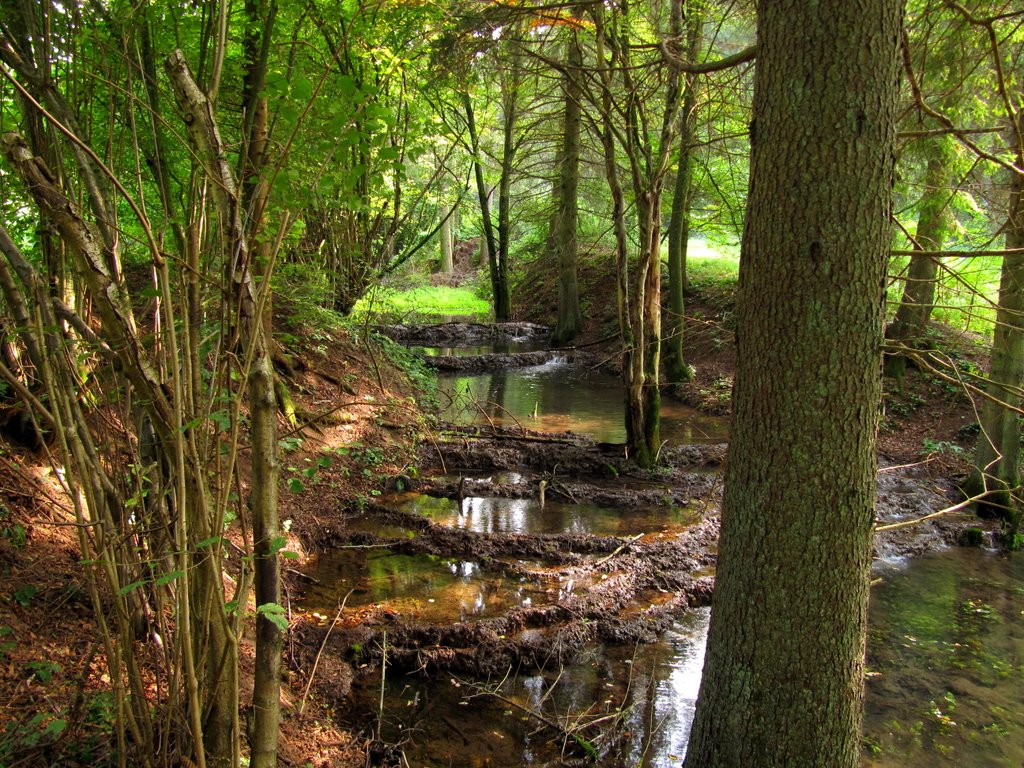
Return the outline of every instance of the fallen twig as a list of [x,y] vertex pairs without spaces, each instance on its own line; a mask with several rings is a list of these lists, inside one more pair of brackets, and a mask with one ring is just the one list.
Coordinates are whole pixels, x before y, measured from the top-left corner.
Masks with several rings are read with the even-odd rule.
[[330,635],[340,618],[343,612],[348,599],[354,591],[354,588],[345,595],[340,604],[335,617],[327,631],[315,658],[314,664],[310,674],[297,713],[301,716],[322,655]]

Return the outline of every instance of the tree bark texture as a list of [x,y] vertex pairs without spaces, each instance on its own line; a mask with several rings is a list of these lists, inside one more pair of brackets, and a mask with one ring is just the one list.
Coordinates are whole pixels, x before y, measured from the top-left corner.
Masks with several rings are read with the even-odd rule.
[[693,768],[803,767],[850,768],[857,766],[862,708],[866,611],[873,518],[885,268],[889,241],[898,76],[897,53],[902,5],[898,0],[778,0],[759,5],[750,188],[742,249],[738,305],[738,346],[733,429],[726,479],[717,578],[704,674],[686,766]]
[[440,271],[444,274],[452,274],[454,271],[452,225],[451,224],[452,212],[450,207],[446,204],[442,204],[440,208],[439,214],[442,220],[440,231],[440,250],[441,254],[440,267]]

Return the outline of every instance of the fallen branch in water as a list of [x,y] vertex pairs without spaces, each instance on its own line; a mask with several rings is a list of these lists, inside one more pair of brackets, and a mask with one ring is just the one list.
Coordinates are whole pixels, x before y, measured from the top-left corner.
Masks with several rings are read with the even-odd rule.
[[644,537],[645,534],[639,534],[625,542],[608,555],[594,563],[594,567],[599,566],[612,559],[624,550]]
[[913,526],[944,515],[961,510],[988,496],[989,492],[985,492],[969,498],[957,504],[920,517],[909,520],[883,525],[876,525],[874,529],[876,533]]

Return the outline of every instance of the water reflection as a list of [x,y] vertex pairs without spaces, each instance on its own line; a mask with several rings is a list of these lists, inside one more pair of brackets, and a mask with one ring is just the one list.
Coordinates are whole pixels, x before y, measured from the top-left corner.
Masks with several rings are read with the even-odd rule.
[[535,499],[517,499],[482,497],[467,497],[460,502],[456,500],[412,494],[400,505],[400,509],[428,516],[436,523],[482,533],[511,534],[554,534],[565,533],[610,536],[626,536],[669,530],[679,530],[700,520],[699,510],[675,507],[641,506],[627,509],[555,502],[548,502],[542,507]]
[[[867,768],[902,768],[906,766],[956,766],[960,768],[989,768],[1024,765],[1024,578],[1024,560],[965,550],[952,550],[912,561],[902,570],[893,570],[871,595],[863,766]],[[707,619],[700,614],[676,626],[659,643],[640,649],[633,668],[653,677],[654,696],[641,702],[629,719],[635,738],[630,747],[630,764],[661,768],[680,764],[686,749],[706,643]]]
[[[564,362],[553,361],[543,365],[507,371],[496,371],[475,375],[440,375],[439,380],[440,401],[447,404],[442,413],[443,418],[455,422],[519,426],[546,431],[571,431],[588,434],[599,442],[621,443],[625,440],[623,384],[617,377]],[[727,419],[708,416],[668,398],[662,398],[661,427],[663,437],[675,444],[724,442],[728,436]]]
[[408,619],[439,622],[450,622],[500,614],[518,605],[529,604],[545,592],[518,579],[510,578],[499,572],[482,569],[478,563],[425,555],[394,554],[385,550],[347,550],[327,552],[318,557],[304,570],[318,582],[303,593],[302,604],[305,609],[331,615],[337,608],[339,597],[351,592],[345,605],[350,609],[371,605],[379,605],[401,613]]
[[469,346],[421,346],[411,345],[407,348],[415,353],[430,357],[439,356],[446,356],[463,357],[494,354],[504,354],[539,351],[547,348],[547,343],[543,339],[529,338],[513,338],[493,341],[493,343]]

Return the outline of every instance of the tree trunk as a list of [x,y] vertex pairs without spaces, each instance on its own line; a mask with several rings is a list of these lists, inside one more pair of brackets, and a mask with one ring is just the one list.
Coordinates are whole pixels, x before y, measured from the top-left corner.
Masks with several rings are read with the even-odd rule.
[[512,320],[510,272],[511,232],[511,185],[516,153],[515,130],[518,113],[518,84],[502,82],[503,124],[503,145],[499,185],[497,243],[497,251],[491,258],[495,263],[493,284],[495,319],[500,322]]
[[486,255],[492,289],[494,295],[495,319],[499,321],[509,319],[502,316],[499,307],[502,292],[499,265],[499,250],[490,214],[490,192],[486,186],[480,154],[479,139],[472,100],[468,92],[462,92],[462,98],[467,120],[467,129],[469,134],[473,159],[474,174],[482,222],[482,231],[481,256]]
[[452,213],[450,208],[447,204],[443,204],[440,208],[440,215],[442,219],[440,231],[440,248],[441,254],[440,271],[445,274],[452,274],[454,271],[452,229],[451,223]]
[[578,80],[581,75],[583,55],[576,36],[572,34],[567,44],[567,71],[563,78],[564,102],[562,146],[559,155],[559,179],[554,226],[554,245],[559,277],[558,318],[552,336],[552,344],[563,345],[575,339],[582,332],[582,323],[577,276],[578,242],[578,189],[580,154],[581,108],[581,91]]
[[686,766],[690,768],[746,767],[854,768],[858,765],[869,569],[873,519],[885,266],[890,235],[901,3],[897,0],[867,0],[853,5],[842,0],[780,0],[759,5],[750,187],[740,269],[734,421],[726,479],[715,593],[705,667]]
[[[196,84],[181,52],[175,50],[166,61],[166,66],[179,106],[186,115],[192,141],[209,174],[215,179],[213,186],[218,216],[231,256],[228,266],[230,283],[238,308],[238,334],[250,367],[248,374],[252,445],[252,482],[249,505],[252,513],[255,563],[255,587],[258,612],[256,622],[256,658],[253,700],[255,725],[251,747],[252,765],[266,768],[276,765],[277,736],[279,723],[280,657],[282,637],[280,598],[280,566],[274,542],[278,536],[276,433],[276,398],[274,392],[268,318],[262,313],[252,270],[251,233],[246,231],[240,214],[243,209],[240,187],[227,161],[227,154],[211,106]],[[269,291],[270,280],[264,279],[263,290]]]
[[[925,333],[934,305],[935,287],[938,268],[937,258],[925,252],[941,250],[945,239],[948,204],[952,195],[948,187],[948,172],[941,138],[931,140],[924,183],[925,189],[919,204],[915,250],[925,251],[913,255],[909,264],[903,295],[893,322],[887,330],[886,336],[889,341],[915,349],[923,349],[927,344]],[[906,356],[898,351],[885,356],[885,375],[902,380],[906,365]]]
[[[981,414],[981,433],[976,450],[975,467],[968,482],[968,492],[972,496],[986,489],[993,494],[979,506],[979,513],[1009,519],[1014,527],[1019,524],[1021,473],[1021,422],[1022,388],[1024,384],[1024,253],[1003,256],[1003,261],[989,373],[985,391],[998,402],[984,400]],[[1015,161],[1018,171],[1011,174],[1009,220],[1006,230],[1005,247],[1009,249],[1024,249],[1024,148],[1018,144]],[[1017,116],[1018,125],[1024,124],[1024,111]],[[1020,134],[1011,130],[1015,141]]]
[[[690,231],[691,185],[692,174],[691,165],[692,144],[696,125],[695,112],[696,103],[695,76],[687,75],[682,109],[678,161],[668,234],[667,255],[669,278],[668,319],[665,337],[664,367],[667,383],[682,383],[692,378],[692,372],[684,357],[685,293],[687,289],[686,258]],[[691,8],[686,20],[687,30],[687,61],[696,62],[701,47],[703,19],[697,8]]]

